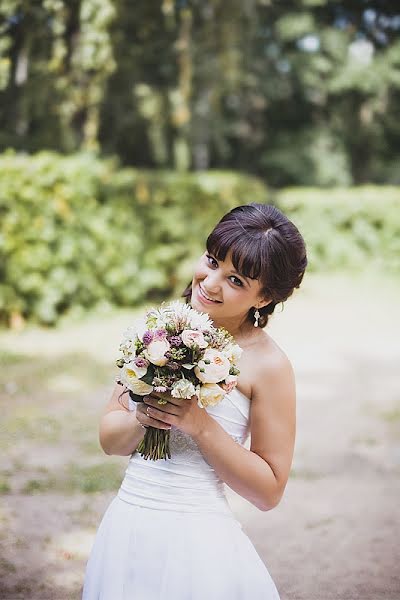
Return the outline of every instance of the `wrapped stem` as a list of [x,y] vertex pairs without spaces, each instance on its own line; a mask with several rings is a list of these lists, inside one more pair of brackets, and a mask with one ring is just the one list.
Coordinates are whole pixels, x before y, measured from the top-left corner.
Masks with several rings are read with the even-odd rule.
[[145,436],[138,446],[137,449],[141,456],[146,460],[150,458],[152,460],[164,459],[171,458],[169,444],[170,434],[170,430],[159,429],[150,426],[146,430]]

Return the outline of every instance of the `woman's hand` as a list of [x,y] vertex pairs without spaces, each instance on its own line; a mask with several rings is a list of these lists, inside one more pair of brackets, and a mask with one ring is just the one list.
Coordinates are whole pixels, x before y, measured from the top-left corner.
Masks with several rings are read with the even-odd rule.
[[[182,431],[194,437],[200,433],[207,425],[211,417],[204,408],[198,407],[198,399],[196,394],[189,399],[174,398],[168,393],[160,393],[152,392],[151,394],[144,396],[143,410],[141,414],[146,411],[147,420],[143,421],[143,425],[149,425],[160,428],[169,429],[172,424]],[[157,403],[160,399],[164,402],[161,404]]]
[[136,418],[141,425],[146,428],[150,426],[156,428],[170,430],[171,426],[165,423],[155,419],[148,415],[147,410],[147,405],[143,402],[138,402],[136,408]]

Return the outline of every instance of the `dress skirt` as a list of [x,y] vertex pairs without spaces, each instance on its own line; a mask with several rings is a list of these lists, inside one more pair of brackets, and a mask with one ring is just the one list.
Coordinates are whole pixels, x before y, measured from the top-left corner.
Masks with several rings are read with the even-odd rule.
[[107,508],[96,534],[92,550],[87,565],[82,600],[279,600],[278,591],[266,567],[240,524],[233,515],[202,512],[187,512],[150,508],[126,502],[117,495]]

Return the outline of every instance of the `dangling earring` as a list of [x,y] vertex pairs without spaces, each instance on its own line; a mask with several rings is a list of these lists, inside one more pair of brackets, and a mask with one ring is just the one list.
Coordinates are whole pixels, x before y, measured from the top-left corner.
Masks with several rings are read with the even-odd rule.
[[254,327],[258,327],[259,325],[258,320],[259,322],[260,314],[258,308],[257,308],[254,314],[255,319],[254,326]]

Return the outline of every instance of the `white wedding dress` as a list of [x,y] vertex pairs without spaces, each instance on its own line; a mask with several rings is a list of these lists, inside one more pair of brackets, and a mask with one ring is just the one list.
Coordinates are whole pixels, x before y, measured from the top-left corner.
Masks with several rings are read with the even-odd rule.
[[[173,426],[170,433],[171,459],[154,461],[143,459],[137,451],[130,459],[119,491],[106,510],[96,535],[87,565],[82,600],[279,600],[279,595],[274,582],[252,543],[234,516],[226,498],[223,483],[203,457],[193,439]],[[249,434],[250,400],[235,387],[218,405],[205,408],[237,442],[243,445]],[[137,406],[130,400],[131,411]]]

